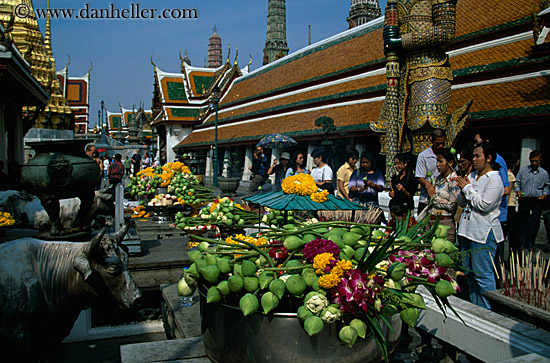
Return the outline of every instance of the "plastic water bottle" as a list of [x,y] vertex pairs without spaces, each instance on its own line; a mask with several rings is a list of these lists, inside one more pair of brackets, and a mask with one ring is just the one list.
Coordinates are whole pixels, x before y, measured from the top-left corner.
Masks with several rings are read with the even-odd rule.
[[183,307],[189,307],[193,305],[194,301],[193,302],[193,297],[190,297],[180,296],[180,306]]

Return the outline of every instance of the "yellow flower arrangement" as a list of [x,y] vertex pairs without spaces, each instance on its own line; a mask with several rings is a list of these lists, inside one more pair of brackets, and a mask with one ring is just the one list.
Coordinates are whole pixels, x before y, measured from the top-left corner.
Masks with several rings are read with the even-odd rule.
[[0,212],[0,226],[10,226],[14,224],[15,224],[15,220],[12,215],[8,212]]
[[236,234],[238,235],[226,237],[225,242],[227,243],[234,244],[238,244],[242,242],[237,241],[237,239],[243,241],[253,244],[257,246],[264,245],[268,243],[266,239],[262,237],[256,238],[250,236],[246,236],[242,234]]
[[325,270],[328,265],[334,260],[332,253],[323,253],[318,255],[314,257],[313,266],[316,273],[321,275],[318,281],[319,286],[324,289],[329,289],[337,286],[340,280],[345,273],[353,269],[353,265],[351,261],[343,260],[339,260],[335,265],[330,271],[331,272],[325,275]]
[[[230,236],[225,239],[225,242],[231,244],[238,244],[243,242],[237,241],[237,239],[243,241],[253,244],[257,246],[264,245],[268,243],[268,242],[265,238],[261,237],[257,238],[254,238],[250,236],[246,236],[241,234],[237,234],[234,236]],[[235,253],[234,256],[236,258],[243,255],[236,253]],[[235,250],[238,251],[240,250]]]
[[336,287],[339,283],[341,278],[341,275],[340,277],[336,275],[331,273],[332,274],[327,274],[323,275],[319,278],[318,283],[319,287],[323,288],[324,289],[328,289]]
[[295,175],[285,178],[282,183],[282,190],[287,194],[295,194],[303,196],[309,196],[318,191],[318,188],[314,181],[313,176],[306,174],[300,173]]
[[320,203],[324,202],[328,200],[328,196],[329,194],[328,190],[322,190],[322,191],[311,194],[310,197],[313,201]]
[[322,253],[315,256],[313,262],[313,267],[315,270],[316,274],[324,274],[325,272],[325,268],[335,259],[332,253]]

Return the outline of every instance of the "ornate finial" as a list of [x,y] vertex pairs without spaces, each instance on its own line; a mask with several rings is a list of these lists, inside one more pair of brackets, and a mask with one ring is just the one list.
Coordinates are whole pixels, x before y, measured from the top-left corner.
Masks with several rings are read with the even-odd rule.
[[228,50],[227,61],[225,62],[229,63],[230,61],[229,62],[230,52],[230,45],[228,42]]
[[248,67],[249,66],[252,64],[252,56],[253,55],[249,54],[250,59],[248,63]]
[[70,64],[70,54],[68,54],[68,60],[65,67],[68,67]]
[[308,38],[308,45],[311,45],[311,24],[309,24],[308,27],[309,31]]
[[[90,67],[88,71],[89,74],[93,68],[93,63],[94,62],[90,61]],[[69,58],[69,62],[68,65],[70,63],[70,59]]]
[[154,62],[153,59],[153,55],[151,55],[150,59],[151,63],[155,68],[156,70],[157,67]]
[[236,47],[236,53],[234,63],[234,65],[237,65],[238,51],[238,47]]
[[185,61],[184,60],[182,57],[181,52],[182,52],[182,48],[180,48],[179,53],[179,57],[181,62]]
[[217,29],[216,25],[214,23],[214,27],[213,30],[215,34],[217,30]]

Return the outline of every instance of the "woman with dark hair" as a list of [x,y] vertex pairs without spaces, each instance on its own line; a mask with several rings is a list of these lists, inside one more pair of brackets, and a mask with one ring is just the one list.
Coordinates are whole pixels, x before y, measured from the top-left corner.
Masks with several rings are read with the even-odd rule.
[[429,212],[431,216],[430,227],[434,224],[436,219],[439,218],[439,224],[445,226],[449,227],[447,234],[447,239],[454,244],[456,231],[455,226],[455,222],[453,218],[456,211],[457,205],[456,199],[460,189],[457,184],[457,175],[455,171],[455,164],[454,157],[449,148],[445,148],[436,153],[437,161],[437,169],[439,173],[434,183],[435,193],[431,198],[431,208]]
[[289,176],[294,175],[300,173],[307,173],[307,170],[305,168],[305,161],[304,154],[300,151],[293,153],[293,154],[290,161],[289,166],[285,175],[285,178]]
[[323,150],[318,149],[312,152],[313,163],[317,166],[312,170],[311,174],[316,184],[319,188],[328,190],[332,195],[334,192],[334,187],[332,183],[333,176],[333,172],[329,165],[326,164],[326,158]]
[[356,165],[359,155],[358,151],[355,149],[349,149],[346,154],[346,162],[338,169],[337,174],[338,196],[351,201],[348,195],[349,185],[349,181],[352,174],[356,169]]
[[406,203],[409,210],[414,209],[414,202],[413,198],[418,186],[418,181],[417,179],[409,168],[409,156],[406,154],[398,154],[394,160],[394,165],[397,172],[391,179],[391,189],[389,196],[398,204]]
[[460,222],[458,232],[459,240],[463,253],[463,265],[468,275],[468,279],[471,302],[486,309],[490,309],[490,302],[483,296],[483,292],[496,289],[496,282],[493,270],[492,261],[495,257],[498,244],[504,240],[503,232],[498,218],[500,213],[499,207],[504,191],[504,186],[497,170],[493,170],[499,167],[495,162],[496,158],[496,151],[490,142],[482,142],[476,146],[473,152],[473,165],[474,171],[467,177],[458,177],[457,184],[461,188],[461,192],[457,198],[457,203],[464,207]]
[[378,193],[383,191],[384,187],[384,181],[383,174],[378,170],[377,170],[373,155],[368,151],[364,151],[361,156],[360,168],[354,171],[350,177],[349,188],[349,195],[354,201],[372,205],[379,207]]

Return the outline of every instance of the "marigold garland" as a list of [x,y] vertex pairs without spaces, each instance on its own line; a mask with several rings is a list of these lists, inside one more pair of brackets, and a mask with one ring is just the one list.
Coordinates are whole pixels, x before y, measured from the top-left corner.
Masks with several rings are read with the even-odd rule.
[[326,268],[330,265],[332,261],[336,261],[332,253],[322,253],[317,255],[316,255],[313,260],[313,267],[315,270],[316,274],[323,274],[326,272]]
[[285,178],[282,183],[282,190],[287,194],[295,194],[303,196],[309,196],[318,191],[318,188],[313,179],[311,175],[302,173],[300,173],[295,175]]
[[328,190],[322,190],[322,191],[311,194],[310,197],[313,201],[320,203],[327,201],[329,199],[328,197],[329,193]]

